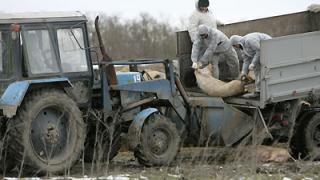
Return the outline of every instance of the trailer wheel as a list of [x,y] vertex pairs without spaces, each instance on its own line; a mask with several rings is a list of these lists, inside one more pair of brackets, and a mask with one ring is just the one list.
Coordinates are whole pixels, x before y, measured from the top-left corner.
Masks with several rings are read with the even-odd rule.
[[320,158],[320,113],[317,113],[309,120],[305,126],[304,133],[305,154],[306,154],[308,159],[315,160],[319,160]]
[[[121,141],[120,137],[121,133],[121,127],[119,124],[111,125],[106,128],[103,124],[99,123],[101,124],[97,124],[90,126],[85,144],[85,148],[84,157],[85,162],[100,161],[104,162],[102,161],[112,160],[118,153],[121,147]],[[99,126],[98,128],[99,130],[97,134],[96,132],[97,126]],[[112,138],[111,140],[110,138],[111,132],[112,134]],[[113,128],[113,132],[110,131],[111,128]],[[97,123],[99,122],[93,121]]]
[[180,137],[176,125],[163,115],[157,114],[152,114],[147,120],[142,129],[140,140],[140,145],[135,149],[134,154],[138,160],[140,164],[147,166],[156,166],[169,165],[175,158],[180,147]]
[[9,148],[16,162],[18,169],[23,173],[29,173],[38,174],[68,171],[69,169],[78,159],[83,149],[86,132],[86,128],[82,118],[81,113],[76,103],[63,92],[55,89],[43,89],[32,93],[26,97],[15,118],[9,121],[9,135],[10,141]]

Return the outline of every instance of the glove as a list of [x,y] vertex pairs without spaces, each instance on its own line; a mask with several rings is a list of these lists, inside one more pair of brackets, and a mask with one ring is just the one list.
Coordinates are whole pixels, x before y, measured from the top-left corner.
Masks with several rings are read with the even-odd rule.
[[245,81],[247,77],[248,76],[244,73],[242,73],[240,74],[238,79],[242,81]]
[[254,64],[250,64],[249,67],[250,72],[251,71],[255,69],[255,65]]
[[201,69],[205,68],[207,65],[208,64],[203,64],[202,62],[198,62],[198,68]]
[[199,67],[198,68],[198,63],[193,63],[192,66],[193,69],[198,69]]

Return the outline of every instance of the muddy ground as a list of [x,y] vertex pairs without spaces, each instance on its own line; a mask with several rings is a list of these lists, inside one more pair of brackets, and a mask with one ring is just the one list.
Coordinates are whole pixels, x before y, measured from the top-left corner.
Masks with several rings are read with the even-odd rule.
[[[79,162],[72,168],[70,172],[63,175],[50,175],[42,177],[41,179],[67,179],[71,177],[74,179],[82,179],[85,177],[88,179],[93,179],[97,178],[102,179],[119,179],[123,180],[128,179],[233,179],[237,180],[248,179],[282,179],[286,180],[293,179],[303,179],[307,180],[312,179],[320,179],[320,162],[296,161],[292,160],[282,163],[267,163],[258,162],[258,159],[254,155],[250,153],[250,147],[240,153],[235,148],[183,148],[180,152],[176,160],[172,165],[164,167],[145,167],[139,164],[135,159],[132,153],[128,152],[120,152],[112,162],[100,164],[98,170],[94,164]],[[13,174],[7,174],[6,177],[12,177]]]
[[[171,166],[165,167],[151,167],[153,168],[142,167],[134,158],[133,154],[125,152],[120,153],[113,161],[110,166],[107,176],[114,177],[119,176],[142,179],[249,179],[281,179],[285,178],[296,179],[320,179],[320,162],[315,162],[296,161],[290,160],[289,162],[281,163],[267,163],[257,162],[258,160],[251,155],[252,159],[242,158],[246,155],[241,154],[242,157],[235,158],[236,154],[235,149],[231,149],[223,148],[219,149],[215,148],[206,149],[200,148],[187,148],[182,149],[176,161]],[[102,170],[99,175],[103,176],[106,171]],[[90,172],[88,170],[86,174],[90,176]],[[231,158],[225,156],[233,156]]]

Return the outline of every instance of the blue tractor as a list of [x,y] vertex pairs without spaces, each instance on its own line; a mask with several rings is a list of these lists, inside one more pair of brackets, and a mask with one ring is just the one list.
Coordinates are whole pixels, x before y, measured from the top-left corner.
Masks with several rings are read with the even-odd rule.
[[[0,102],[1,118],[2,152],[1,160],[2,168],[10,169],[16,166],[22,173],[50,173],[67,171],[79,158],[83,152],[83,161],[107,161],[116,156],[120,148],[120,133],[127,133],[130,147],[140,163],[148,166],[169,164],[175,157],[181,145],[181,138],[185,136],[188,128],[195,136],[196,140],[199,135],[199,119],[190,116],[197,112],[191,112],[189,100],[179,80],[174,73],[172,62],[168,60],[159,60],[155,59],[127,61],[108,61],[108,57],[102,48],[103,60],[98,62],[98,68],[93,68],[87,30],[86,17],[79,13],[73,13],[23,14],[7,15],[0,19],[0,27],[1,97]],[[137,71],[139,66],[147,64],[160,64],[164,71],[167,78],[158,80],[148,80],[144,79],[141,72]],[[114,65],[128,65],[133,72],[115,73]],[[206,105],[218,103],[220,111],[224,104],[219,104],[219,100],[215,100]],[[101,47],[104,45],[99,37]],[[217,116],[210,111],[210,115]]]
[[[187,112],[185,105],[174,87],[175,80],[172,65],[169,60],[145,60],[113,62],[100,61],[98,70],[93,70],[87,27],[87,17],[77,12],[73,13],[35,13],[7,14],[0,17],[0,96],[0,108],[2,149],[1,160],[2,169],[7,170],[16,167],[23,173],[30,173],[34,174],[43,173],[66,172],[80,157],[83,152],[83,161],[103,161],[112,159],[120,149],[120,133],[129,131],[132,136],[132,146],[139,161],[147,165],[161,165],[171,161],[175,156],[180,145],[180,131],[184,129],[183,121],[173,122],[166,117],[163,112],[172,113],[170,106],[174,106],[175,113],[181,120],[185,119]],[[117,64],[134,66],[153,63],[162,64],[166,71],[167,79],[156,81],[143,81],[140,72],[114,73],[107,69]]]

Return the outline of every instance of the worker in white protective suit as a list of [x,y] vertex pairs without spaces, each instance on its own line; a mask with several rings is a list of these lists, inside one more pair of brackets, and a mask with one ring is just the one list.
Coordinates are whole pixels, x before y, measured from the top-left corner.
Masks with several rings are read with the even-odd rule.
[[193,63],[192,67],[195,69],[199,68],[203,68],[210,63],[212,64],[212,70],[214,78],[219,79],[219,67],[218,65],[219,61],[225,61],[231,73],[229,79],[236,79],[239,75],[239,62],[236,51],[232,48],[231,43],[227,36],[219,30],[212,28],[210,28],[205,25],[199,25],[198,32],[195,41],[193,44],[192,50],[191,59]]
[[242,37],[238,35],[232,35],[230,39],[233,47],[241,50],[242,54],[243,62],[242,70],[241,71],[240,78],[245,76],[248,74],[249,70],[254,71],[255,79],[255,83],[256,89],[254,93],[250,93],[245,95],[245,97],[251,98],[258,97],[260,94],[261,67],[260,62],[260,44],[262,40],[265,40],[272,39],[272,37],[266,34],[262,33],[254,32],[256,33],[251,33],[246,35]]
[[199,25],[201,25],[203,24],[208,26],[209,27],[217,29],[217,25],[222,25],[224,24],[217,20],[210,9],[208,9],[209,5],[209,0],[196,0],[196,5],[195,3],[196,8],[189,18],[188,31],[191,38],[191,41],[194,42],[196,38]]

